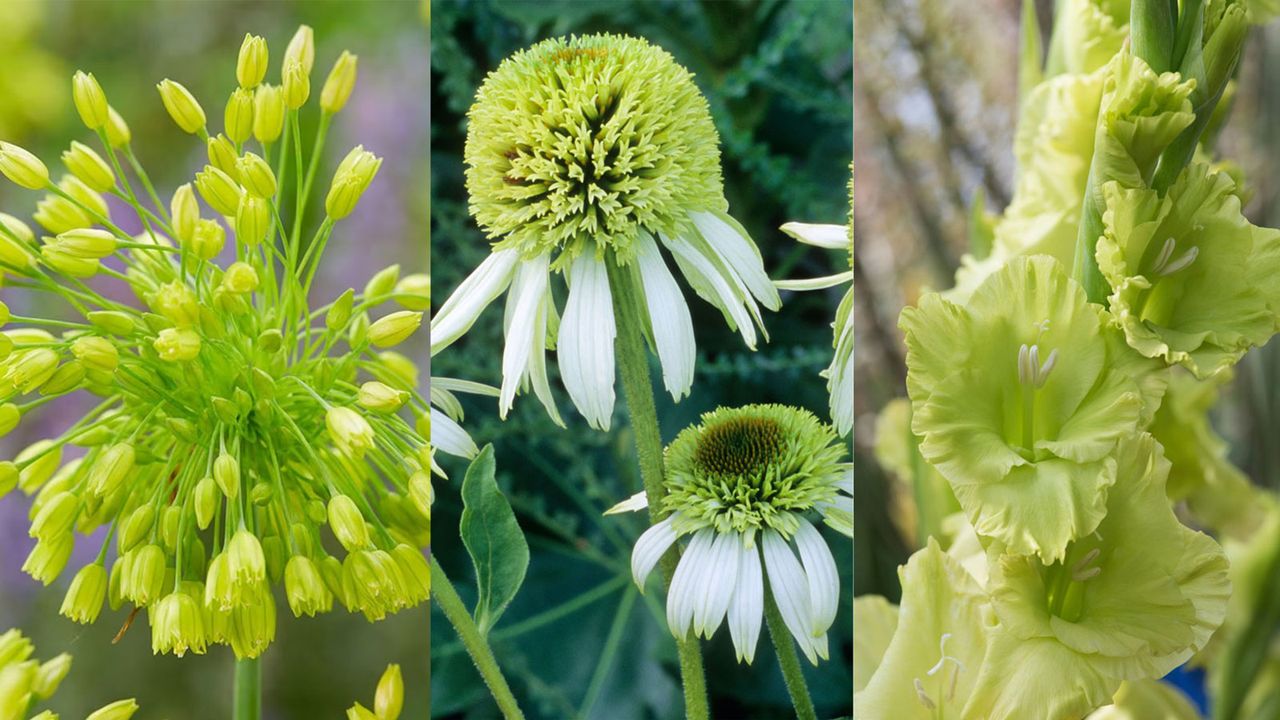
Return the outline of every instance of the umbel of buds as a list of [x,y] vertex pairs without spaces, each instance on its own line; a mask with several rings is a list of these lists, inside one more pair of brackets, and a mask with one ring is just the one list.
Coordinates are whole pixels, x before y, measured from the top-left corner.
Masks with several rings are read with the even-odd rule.
[[[15,214],[0,214],[0,271],[63,299],[75,319],[30,317],[12,325],[7,306],[0,302],[0,434],[10,432],[40,406],[71,394],[95,395],[95,404],[66,430],[0,462],[0,497],[17,490],[33,497],[30,534],[36,541],[23,569],[43,585],[70,574],[60,613],[77,623],[95,623],[105,611],[130,605],[147,612],[154,653],[197,654],[222,643],[242,658],[258,657],[272,642],[278,621],[277,596],[298,616],[330,612],[336,605],[374,620],[426,601],[430,582],[425,554],[429,525],[421,480],[431,466],[424,421],[430,405],[417,386],[418,370],[407,356],[385,351],[414,337],[430,295],[421,275],[400,279],[397,265],[317,308],[310,305],[312,285],[328,241],[343,242],[342,228],[377,175],[382,159],[358,146],[336,165],[319,228],[309,243],[301,236],[308,184],[323,158],[290,157],[303,143],[276,141],[300,125],[316,51],[311,30],[304,26],[292,40],[274,77],[266,40],[246,35],[235,66],[236,83],[217,129],[192,91],[172,79],[158,84],[160,99],[179,130],[195,135],[209,162],[162,205],[134,160],[131,133],[92,74],[79,72],[71,82],[75,108],[92,135],[61,154],[69,174],[53,182],[43,161],[18,146],[0,142],[0,173],[22,188],[45,192],[32,217],[48,232],[41,238]],[[354,96],[356,56],[342,53],[321,93],[318,149],[329,120]],[[126,198],[143,222],[143,233],[127,235],[113,222],[102,192]],[[73,547],[103,537],[94,561],[70,567]],[[126,703],[103,709],[94,720],[124,720],[137,708]],[[379,690],[381,718],[398,706],[399,691]],[[78,280],[94,277],[121,285],[109,293]],[[8,687],[0,674],[0,719],[8,718]],[[234,263],[219,260],[234,245]]]

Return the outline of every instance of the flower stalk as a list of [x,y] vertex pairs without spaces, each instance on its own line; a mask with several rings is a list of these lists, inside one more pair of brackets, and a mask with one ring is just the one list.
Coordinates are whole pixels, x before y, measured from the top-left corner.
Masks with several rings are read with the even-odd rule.
[[432,596],[455,630],[459,639],[463,644],[506,720],[523,720],[524,716],[506,680],[486,639],[482,634],[450,581],[438,562],[431,562]]
[[786,686],[799,720],[817,720],[816,712],[806,683],[795,647],[775,601],[766,575],[765,607],[764,612],[770,636],[774,645]]
[[261,720],[262,714],[262,687],[261,666],[259,658],[237,660],[235,666],[233,720]]

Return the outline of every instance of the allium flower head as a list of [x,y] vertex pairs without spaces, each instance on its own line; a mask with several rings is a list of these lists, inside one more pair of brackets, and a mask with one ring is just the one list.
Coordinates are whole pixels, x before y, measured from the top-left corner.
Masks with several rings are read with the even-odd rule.
[[[78,142],[63,156],[75,182],[49,183],[26,156],[1,146],[0,171],[49,194],[35,215],[55,235],[39,239],[16,217],[0,216],[0,262],[17,283],[64,299],[73,319],[28,318],[3,332],[0,381],[10,389],[0,410],[0,427],[11,426],[43,403],[83,390],[99,397],[98,404],[62,434],[33,445],[0,468],[0,495],[16,488],[35,496],[31,533],[38,541],[24,568],[46,585],[65,570],[77,535],[108,527],[118,555],[112,561],[105,545],[93,563],[77,569],[61,611],[76,622],[95,622],[105,602],[115,609],[128,602],[149,611],[154,652],[201,653],[212,643],[228,644],[239,657],[256,657],[273,641],[276,623],[275,587],[281,585],[295,615],[329,611],[336,597],[347,609],[376,619],[426,599],[427,505],[417,480],[431,465],[424,432],[430,403],[420,394],[413,362],[384,348],[403,342],[419,328],[422,310],[387,308],[393,300],[419,306],[421,292],[397,290],[399,267],[385,269],[359,293],[351,290],[316,309],[308,301],[326,243],[345,241],[339,222],[353,211],[381,161],[358,147],[338,166],[330,203],[309,243],[302,242],[304,203],[292,218],[281,216],[283,201],[302,184],[295,168],[319,169],[318,148],[310,158],[289,158],[290,144],[261,141],[250,150],[254,93],[268,59],[265,41],[249,36],[241,56],[226,133],[211,139],[196,95],[174,82],[161,83],[162,100],[180,129],[194,134],[215,161],[163,203],[134,156],[129,138],[101,124],[100,88],[78,75],[74,89],[86,123],[97,130],[102,154]],[[109,217],[100,192],[109,192],[132,206],[145,228],[138,236],[126,234]],[[131,290],[137,302],[127,304],[99,291],[98,281]],[[300,32],[293,62],[308,58],[310,32]],[[234,262],[221,260],[224,245],[234,245]],[[69,447],[84,456],[62,463]]]
[[[833,555],[810,518],[817,515],[842,532],[852,535],[852,468],[834,431],[806,411],[779,405],[755,405],[714,411],[703,416],[700,424],[684,430],[668,448],[663,511],[671,513],[639,537],[632,558],[633,577],[640,587],[663,554],[683,535],[693,535],[672,580],[667,606],[668,625],[677,637],[686,637],[691,626],[696,635],[710,637],[726,616],[739,660],[752,661],[761,626],[765,589],[763,570],[767,570],[770,590],[787,627],[810,662],[827,657],[827,631],[835,619],[839,597],[839,579]],[[629,501],[617,509],[639,509],[644,503]]]
[[[764,272],[760,254],[742,227],[727,214],[719,166],[718,138],[706,104],[689,73],[664,51],[641,39],[607,34],[546,40],[507,59],[485,80],[470,111],[465,157],[472,215],[494,243],[494,253],[446,300],[432,324],[433,355],[459,338],[487,305],[509,288],[500,412],[505,416],[518,390],[531,386],[555,422],[560,420],[548,383],[544,354],[556,347],[563,381],[575,406],[594,427],[608,429],[614,401],[615,303],[638,307],[662,365],[666,388],[678,400],[692,385],[695,348],[690,311],[659,247],[666,247],[697,294],[719,308],[751,348],[761,319],[757,302],[776,310],[779,298]],[[556,306],[550,283],[551,273],[564,273],[570,291],[562,314]]]

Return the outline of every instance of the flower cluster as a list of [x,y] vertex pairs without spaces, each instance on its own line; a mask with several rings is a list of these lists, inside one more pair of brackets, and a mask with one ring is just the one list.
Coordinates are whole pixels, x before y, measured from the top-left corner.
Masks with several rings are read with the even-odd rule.
[[[0,718],[7,720],[58,720],[58,715],[48,709],[29,716],[36,706],[52,698],[71,670],[72,657],[65,653],[43,663],[32,658],[35,648],[31,641],[16,630],[12,629],[0,635]],[[140,708],[134,699],[115,701],[91,713],[86,720],[129,720]]]
[[[23,569],[46,586],[64,572],[77,535],[109,530],[96,560],[75,572],[61,612],[77,622],[94,623],[106,604],[147,609],[155,653],[201,653],[212,643],[228,643],[238,657],[258,657],[274,638],[277,612],[273,587],[281,585],[294,615],[326,613],[337,603],[372,620],[425,601],[429,585],[426,557],[429,506],[428,402],[418,391],[414,362],[392,350],[419,329],[430,281],[392,266],[316,308],[308,300],[325,246],[374,179],[382,160],[358,146],[334,170],[317,231],[308,243],[302,235],[307,202],[329,124],[353,92],[357,58],[344,52],[319,93],[320,125],[309,159],[304,157],[298,114],[308,100],[315,49],[311,29],[303,26],[284,52],[279,86],[267,84],[268,48],[262,37],[245,36],[220,134],[211,136],[203,107],[185,87],[169,79],[158,84],[160,99],[177,126],[200,140],[210,162],[163,203],[134,153],[130,131],[92,75],[79,71],[71,83],[75,107],[102,150],[75,141],[61,158],[68,172],[55,183],[45,163],[19,147],[0,142],[0,172],[17,185],[45,193],[33,216],[40,234],[12,215],[0,215],[0,261],[8,286],[46,293],[64,300],[72,318],[19,317],[0,305],[3,394],[0,416],[5,433],[40,406],[74,392],[96,394],[99,403],[60,435],[36,443],[0,465],[0,495],[17,487],[34,498],[30,535],[38,540]],[[111,282],[133,293],[138,303],[120,302]],[[136,235],[117,226],[136,221],[144,228]],[[132,209],[122,218],[107,197]],[[404,309],[380,310],[393,301]]]
[[1153,41],[1164,30],[1112,3],[1072,0],[1062,5],[1048,62],[1031,57],[1015,151],[1019,169],[1014,199],[994,225],[987,254],[967,256],[951,291],[927,294],[900,316],[906,340],[910,407],[896,406],[880,422],[879,453],[914,481],[924,545],[899,572],[904,594],[897,609],[880,600],[858,599],[857,615],[881,618],[897,628],[860,648],[860,662],[874,669],[858,679],[857,707],[868,718],[1075,718],[1114,701],[1128,708],[1180,708],[1149,684],[1204,650],[1226,617],[1231,589],[1227,558],[1218,541],[1181,523],[1170,501],[1184,500],[1210,529],[1241,531],[1247,484],[1227,463],[1203,416],[1217,383],[1250,348],[1263,344],[1280,328],[1280,231],[1252,226],[1241,213],[1241,185],[1209,157],[1204,132],[1236,64],[1250,15],[1240,2],[1216,2],[1174,19],[1182,47]]

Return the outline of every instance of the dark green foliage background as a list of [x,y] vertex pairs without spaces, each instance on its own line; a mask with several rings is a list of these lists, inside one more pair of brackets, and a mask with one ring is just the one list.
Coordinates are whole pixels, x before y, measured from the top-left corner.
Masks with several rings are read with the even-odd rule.
[[[467,212],[462,159],[466,112],[483,78],[509,54],[550,36],[610,31],[642,36],[666,49],[691,71],[709,102],[720,134],[729,211],[744,224],[760,247],[771,277],[808,277],[840,271],[845,257],[800,246],[776,229],[787,220],[844,224],[848,213],[848,166],[852,153],[852,3],[847,0],[721,2],[629,1],[467,2],[437,0],[432,6],[432,271],[436,308],[490,249]],[[466,427],[480,444],[492,442],[497,450],[498,474],[530,542],[532,558],[526,583],[491,635],[495,651],[527,714],[542,718],[588,717],[615,720],[682,717],[678,667],[659,592],[640,597],[629,579],[630,546],[645,527],[641,516],[601,518],[601,511],[641,488],[619,386],[619,405],[612,433],[592,432],[557,390],[569,429],[555,428],[535,398],[521,397],[506,423],[499,421],[493,399],[466,400]],[[829,363],[837,292],[786,294],[782,311],[765,318],[772,341],[751,354],[713,308],[686,290],[694,315],[700,358],[693,395],[676,406],[664,392],[657,397],[664,441],[716,406],[778,401],[807,408],[827,418],[827,388],[817,373]],[[724,626],[704,647],[715,718],[794,718],[766,635],[751,666],[737,664]],[[432,645],[433,713],[438,718],[490,718],[497,711],[444,618],[436,612]],[[820,715],[833,718],[851,713],[851,542],[826,531],[842,570],[843,610],[832,632],[832,660],[806,672]],[[433,374],[499,384],[502,301],[489,308],[468,336],[434,359]],[[443,457],[452,480],[438,482],[434,524],[434,555],[470,603],[475,597],[471,565],[457,534],[463,462]]]

